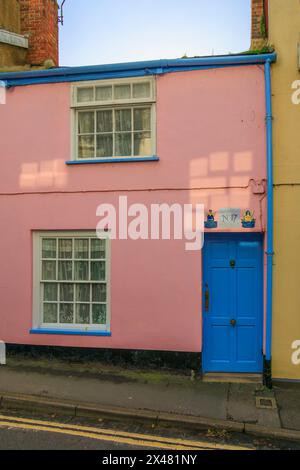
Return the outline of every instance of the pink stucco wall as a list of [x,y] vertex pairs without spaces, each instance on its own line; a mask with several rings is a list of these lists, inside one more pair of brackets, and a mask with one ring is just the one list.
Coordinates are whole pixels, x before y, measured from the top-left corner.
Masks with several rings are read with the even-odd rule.
[[264,90],[263,70],[256,66],[249,66],[167,74],[157,78],[157,152],[160,162],[66,166],[65,161],[70,159],[70,83],[17,87],[8,91],[6,105],[0,107],[1,136],[0,213],[1,233],[0,256],[1,261],[0,278],[1,317],[0,338],[9,343],[195,351],[201,351],[201,252],[189,252],[184,249],[184,241],[112,241],[111,266],[111,337],[29,335],[32,324],[32,230],[96,229],[96,207],[103,202],[115,203],[119,195],[128,195],[129,203],[204,203],[206,208],[237,207],[255,209],[258,231],[263,231],[265,224],[265,200],[261,194],[253,194],[254,182],[266,179],[265,157]]

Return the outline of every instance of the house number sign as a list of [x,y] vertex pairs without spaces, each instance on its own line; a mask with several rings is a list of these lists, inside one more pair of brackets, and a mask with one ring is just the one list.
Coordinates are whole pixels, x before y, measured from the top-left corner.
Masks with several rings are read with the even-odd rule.
[[220,208],[218,212],[219,218],[218,216],[219,221],[218,222],[219,228],[239,228],[241,225],[241,216],[240,209],[238,208]]

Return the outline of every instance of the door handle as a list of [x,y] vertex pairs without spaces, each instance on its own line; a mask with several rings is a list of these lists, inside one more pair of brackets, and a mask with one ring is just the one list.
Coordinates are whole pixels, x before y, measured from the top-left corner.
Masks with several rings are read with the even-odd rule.
[[205,287],[205,291],[204,295],[205,299],[204,305],[205,303],[205,311],[208,312],[209,310],[209,293],[208,286],[206,283]]
[[231,326],[234,326],[232,327],[236,326],[236,320],[235,319],[231,319],[230,322]]

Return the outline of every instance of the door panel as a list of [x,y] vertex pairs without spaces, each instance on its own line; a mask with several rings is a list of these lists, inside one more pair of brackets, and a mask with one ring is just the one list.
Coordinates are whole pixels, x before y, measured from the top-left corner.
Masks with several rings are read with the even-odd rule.
[[256,276],[256,269],[252,267],[248,268],[244,268],[236,267],[236,290],[237,294],[236,299],[236,309],[239,320],[247,318],[255,320],[255,308],[257,300],[256,283],[257,283]]
[[231,300],[231,280],[230,276],[228,272],[228,268],[222,267],[217,267],[213,266],[211,269],[210,276],[209,293],[210,291],[210,310],[212,321],[216,317],[227,317],[232,309]]
[[255,341],[255,332],[251,326],[238,326],[236,332],[237,351],[237,355],[236,359],[238,363],[247,362],[251,362],[256,360]]
[[226,372],[260,372],[262,368],[262,322],[263,318],[262,257],[262,240],[259,234],[238,234],[234,235],[220,234],[207,237],[205,241],[203,262],[204,268],[203,274],[204,290],[209,291],[209,305],[203,312],[203,371]]
[[211,332],[211,346],[212,362],[216,362],[229,363],[231,359],[231,351],[230,342],[228,336],[228,329],[226,325],[213,325]]

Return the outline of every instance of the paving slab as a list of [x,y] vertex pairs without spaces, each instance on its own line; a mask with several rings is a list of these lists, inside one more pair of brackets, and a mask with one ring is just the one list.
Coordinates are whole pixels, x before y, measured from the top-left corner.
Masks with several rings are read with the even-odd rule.
[[276,428],[281,426],[280,420],[277,409],[258,409],[256,406],[256,395],[263,396],[273,396],[273,394],[269,392],[264,393],[257,384],[230,384],[230,387],[228,395],[227,414],[227,419],[230,419],[251,424],[257,424],[263,426],[271,426]]
[[255,398],[256,384],[235,384],[231,383],[229,389],[228,393],[227,414],[227,419],[231,419],[237,421],[252,423],[257,423],[257,414],[255,404]]
[[286,384],[275,385],[275,394],[279,410],[280,417],[281,419],[282,427],[288,429],[300,430],[300,383],[286,383]]

